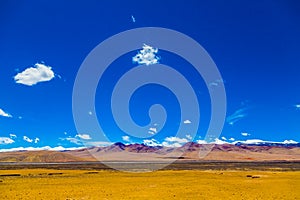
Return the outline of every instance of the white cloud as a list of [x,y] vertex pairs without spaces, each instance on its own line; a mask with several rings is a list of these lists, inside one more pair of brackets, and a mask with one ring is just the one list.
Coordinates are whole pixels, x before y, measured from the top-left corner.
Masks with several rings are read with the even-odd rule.
[[133,57],[132,60],[135,63],[137,63],[141,65],[146,64],[146,65],[157,64],[160,58],[157,56],[155,55],[158,53],[158,49],[156,48],[154,48],[148,45],[144,44],[143,47],[143,49],[138,52],[138,54]]
[[157,128],[153,127],[150,127],[148,133],[152,135],[156,134],[157,132]]
[[17,138],[17,136],[16,135],[11,133],[10,135],[9,133],[10,138]]
[[8,113],[7,113],[0,108],[0,116],[7,117],[11,118],[13,116],[11,115]]
[[165,138],[165,141],[170,142],[177,142],[182,143],[186,143],[189,141],[185,138],[173,137],[169,137]]
[[10,144],[15,142],[15,141],[8,137],[0,137],[0,145],[3,144]]
[[296,144],[299,143],[293,140],[283,140],[285,141],[281,143],[286,144]]
[[122,139],[127,142],[130,142],[130,137],[128,136],[122,136]]
[[23,140],[29,143],[32,143],[33,141],[33,139],[28,138],[30,137],[24,136],[23,135]]
[[220,86],[220,85],[225,83],[222,79],[218,79],[214,81],[209,83],[209,87],[216,87]]
[[193,139],[191,135],[189,134],[187,134],[186,137],[188,140],[192,140]]
[[114,143],[103,141],[89,141],[84,143],[86,144],[84,145],[89,146],[108,146],[113,144]]
[[220,138],[223,140],[227,140],[227,138],[223,136],[223,137]]
[[136,21],[135,17],[132,15],[131,16],[132,22],[135,23]]
[[49,81],[55,77],[54,73],[52,70],[52,68],[41,63],[37,63],[33,66],[35,67],[30,67],[26,69],[22,72],[18,73],[14,78],[14,79],[16,82],[17,83],[25,85],[30,86],[34,85],[40,82],[42,82]]
[[60,140],[66,140],[72,143],[79,145],[80,145],[83,143],[79,140],[81,139],[70,137],[66,137],[68,138],[60,138]]
[[74,137],[77,137],[81,139],[88,140],[92,139],[89,134],[78,134]]
[[197,143],[200,144],[207,144],[207,141],[203,140],[197,140]]
[[46,146],[42,147],[21,147],[6,149],[0,149],[0,152],[6,152],[23,151],[40,151],[42,150],[57,151],[74,150],[86,148],[87,147],[70,147],[68,148],[60,146],[55,147]]
[[167,142],[163,142],[162,145],[166,147],[181,147],[183,144],[177,142],[171,143]]
[[230,141],[234,141],[235,139],[236,138],[231,138],[233,137],[229,138]]
[[227,117],[226,120],[229,125],[234,125],[234,124],[247,116],[246,110],[248,109],[246,108],[243,108],[236,110],[233,114]]
[[143,139],[143,143],[148,146],[161,146],[161,145],[157,140],[153,139],[150,140],[148,139],[144,140]]
[[297,104],[293,106],[297,109],[295,110],[300,110],[300,104]]
[[35,138],[34,141],[34,143],[37,143],[41,140],[39,138]]
[[189,120],[184,120],[184,122],[182,123],[187,124],[191,124],[191,121]]
[[242,132],[241,135],[246,137],[252,135],[246,132]]
[[214,142],[211,143],[218,144],[228,144],[228,142],[221,140],[217,138],[216,138]]
[[180,147],[186,143],[189,142],[188,139],[184,138],[174,137],[168,137],[164,139],[164,142],[162,142],[162,145],[168,147]]
[[89,111],[88,114],[91,115],[93,114],[92,111]]

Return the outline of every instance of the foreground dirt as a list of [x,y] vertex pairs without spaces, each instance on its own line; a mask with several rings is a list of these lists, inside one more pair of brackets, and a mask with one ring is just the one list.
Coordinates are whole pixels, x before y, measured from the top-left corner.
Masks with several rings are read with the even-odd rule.
[[300,172],[248,171],[220,171],[214,170],[210,171],[188,170],[176,171],[172,170],[160,171],[145,173],[130,173],[102,170],[104,171],[72,170],[32,169],[24,169],[22,170],[0,170],[0,199],[45,199],[49,200],[54,199],[97,199],[95,200],[104,199],[241,199],[273,199],[300,199]]

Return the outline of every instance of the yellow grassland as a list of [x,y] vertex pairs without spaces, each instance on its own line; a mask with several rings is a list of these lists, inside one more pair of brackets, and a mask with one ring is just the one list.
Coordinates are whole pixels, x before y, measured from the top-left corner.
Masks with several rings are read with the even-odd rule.
[[[187,199],[234,199],[245,200],[276,199],[293,200],[300,199],[300,172],[258,171],[200,171],[196,170],[168,171],[158,171],[146,173],[130,173],[114,171],[62,170],[40,169],[26,169],[22,170],[0,170],[0,200],[26,199],[30,200],[37,199],[43,199],[47,200],[58,199],[68,200],[91,199],[99,200],[104,199]],[[2,176],[8,174],[19,174],[22,176]]]

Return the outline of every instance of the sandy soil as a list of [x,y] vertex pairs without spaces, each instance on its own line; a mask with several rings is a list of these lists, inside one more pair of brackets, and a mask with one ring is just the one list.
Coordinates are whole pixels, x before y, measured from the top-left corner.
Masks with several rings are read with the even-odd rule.
[[300,171],[293,172],[273,171],[227,171],[209,170],[205,171],[195,170],[186,170],[176,171],[172,170],[149,172],[151,173],[129,173],[103,170],[101,171],[94,170],[90,171],[86,170],[65,170],[43,169],[24,169],[22,170],[0,170],[0,199],[45,199],[49,200],[54,199],[122,199],[240,199],[250,200],[259,199],[300,199]]

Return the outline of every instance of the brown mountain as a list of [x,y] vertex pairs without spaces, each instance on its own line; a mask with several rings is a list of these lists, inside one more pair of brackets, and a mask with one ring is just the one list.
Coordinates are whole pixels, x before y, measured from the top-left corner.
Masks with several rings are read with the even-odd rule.
[[0,153],[0,162],[69,162],[92,161],[156,161],[173,160],[179,157],[186,160],[203,160],[226,161],[300,161],[300,147],[296,146],[282,145],[284,146],[260,145],[240,145],[224,144],[220,145],[204,144],[199,144],[190,142],[178,148],[166,147],[153,147],[142,144],[132,144],[126,145],[122,143],[116,143],[110,146],[104,147],[93,147],[67,151],[60,152],[58,151],[33,151],[11,152],[4,152]]

